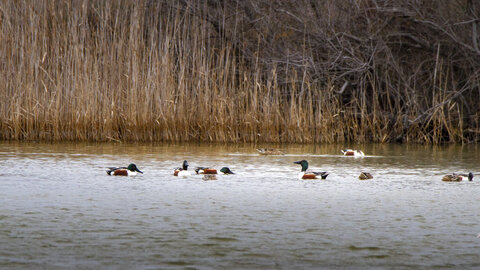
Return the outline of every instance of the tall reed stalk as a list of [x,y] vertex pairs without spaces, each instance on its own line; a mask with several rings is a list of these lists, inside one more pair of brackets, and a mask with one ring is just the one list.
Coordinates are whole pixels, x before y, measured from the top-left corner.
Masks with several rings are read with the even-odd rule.
[[[381,142],[398,141],[436,143],[480,141],[479,108],[472,103],[472,99],[478,99],[479,70],[459,77],[457,69],[441,57],[435,61],[435,69],[428,71],[419,69],[406,71],[401,59],[382,51],[371,51],[375,58],[362,60],[369,69],[355,71],[356,77],[339,77],[339,72],[349,73],[330,59],[324,59],[320,52],[333,57],[333,53],[315,46],[321,36],[319,32],[309,32],[306,21],[297,31],[287,24],[298,19],[284,19],[284,25],[263,25],[248,29],[256,20],[247,21],[239,17],[247,7],[238,2],[230,8],[214,1],[216,9],[207,1],[136,1],[132,0],[110,1],[48,1],[6,0],[0,3],[0,140],[150,141],[273,142]],[[363,48],[341,42],[349,54],[338,54],[336,59],[362,59]],[[421,81],[408,82],[396,74],[403,72],[410,74],[435,73],[429,85]],[[276,45],[282,53],[291,49],[291,58],[284,61],[272,53]],[[461,79],[468,82],[468,92],[457,88]],[[325,10],[332,11],[336,1],[326,1]],[[333,28],[315,29],[325,34]],[[305,8],[305,18],[314,11]],[[427,69],[432,66],[420,61]],[[326,20],[329,14],[323,14],[322,20]],[[256,1],[263,5],[269,2]]]

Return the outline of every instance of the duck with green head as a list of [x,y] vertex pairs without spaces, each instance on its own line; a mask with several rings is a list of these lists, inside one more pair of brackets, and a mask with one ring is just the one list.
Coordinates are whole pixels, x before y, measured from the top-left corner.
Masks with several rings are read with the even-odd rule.
[[187,161],[188,160],[184,160],[181,168],[176,168],[174,171],[174,176],[177,176],[186,177],[191,175],[190,171],[188,171],[188,167],[189,165]]
[[108,176],[109,175],[118,176],[136,176],[137,174],[137,172],[143,174],[143,172],[138,169],[136,165],[132,163],[127,167],[109,167],[107,171]]
[[308,163],[306,160],[303,160],[294,162],[296,164],[300,164],[302,167],[302,169],[300,173],[299,174],[299,179],[305,179],[303,180],[310,179],[326,179],[329,174],[326,172],[321,172],[307,171],[308,167]]

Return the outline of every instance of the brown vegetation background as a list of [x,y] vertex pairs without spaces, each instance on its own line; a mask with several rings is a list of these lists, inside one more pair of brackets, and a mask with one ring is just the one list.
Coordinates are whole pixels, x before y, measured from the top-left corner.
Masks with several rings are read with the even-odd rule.
[[370,0],[297,0],[275,1],[264,0],[152,1],[123,0],[115,1],[66,1],[0,0],[0,140],[175,141],[262,142],[409,142],[431,143],[454,142],[468,143],[480,141],[480,19],[480,2],[472,0],[446,0],[432,1],[404,0],[392,1]]

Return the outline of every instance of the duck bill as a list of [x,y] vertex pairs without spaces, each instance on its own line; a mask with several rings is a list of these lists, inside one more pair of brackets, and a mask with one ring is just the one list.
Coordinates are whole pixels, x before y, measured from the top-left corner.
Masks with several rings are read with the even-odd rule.
[[296,161],[292,163],[298,164],[301,164],[301,161]]
[[136,169],[136,171],[142,174],[144,173],[138,169]]

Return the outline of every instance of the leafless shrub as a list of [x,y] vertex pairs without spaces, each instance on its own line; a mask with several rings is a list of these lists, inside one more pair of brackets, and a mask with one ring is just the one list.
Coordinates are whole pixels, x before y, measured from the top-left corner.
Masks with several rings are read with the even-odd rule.
[[479,18],[480,4],[470,0],[416,1],[412,0],[278,1],[255,0],[237,1],[208,0],[154,1],[8,1],[0,2],[0,78],[0,138],[22,140],[133,140],[152,141],[167,140],[303,142],[395,142],[479,142],[480,58]]

